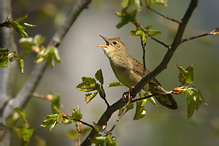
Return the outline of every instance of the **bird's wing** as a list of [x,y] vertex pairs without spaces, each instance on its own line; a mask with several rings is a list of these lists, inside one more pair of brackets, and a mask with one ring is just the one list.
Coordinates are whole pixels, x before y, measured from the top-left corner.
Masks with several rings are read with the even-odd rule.
[[[143,77],[144,66],[139,62],[135,59],[133,58],[132,58],[133,59],[132,63],[133,61],[133,70],[134,72],[142,77]],[[149,82],[156,84],[156,85],[160,85],[161,87],[161,85],[155,78],[153,79]],[[149,74],[150,71],[147,69],[146,70],[146,74]]]

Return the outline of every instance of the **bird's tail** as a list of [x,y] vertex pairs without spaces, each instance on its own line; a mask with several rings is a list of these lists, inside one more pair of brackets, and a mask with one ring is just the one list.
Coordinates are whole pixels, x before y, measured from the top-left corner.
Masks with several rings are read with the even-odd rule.
[[161,95],[157,95],[155,96],[158,102],[162,105],[170,109],[177,109],[178,107],[176,102],[172,96],[171,94],[159,94]]
[[177,109],[178,107],[176,102],[170,93],[169,95],[168,92],[164,89],[163,89],[161,85],[156,84],[152,83],[148,83],[150,84],[149,87],[149,91],[153,94],[155,94],[155,97],[160,104],[170,109]]

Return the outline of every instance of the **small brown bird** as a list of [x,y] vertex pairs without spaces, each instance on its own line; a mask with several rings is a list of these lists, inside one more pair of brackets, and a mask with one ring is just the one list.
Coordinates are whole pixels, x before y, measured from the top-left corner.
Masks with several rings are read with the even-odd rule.
[[[120,37],[110,38],[106,38],[100,35],[104,40],[105,40],[106,44],[105,46],[100,46],[104,51],[110,62],[110,64],[113,70],[115,75],[120,82],[126,86],[130,88],[131,86],[135,86],[142,78],[144,72],[144,68],[142,64],[140,63],[135,59],[129,55],[126,45],[121,41],[120,42]],[[178,109],[177,104],[172,95],[168,93],[165,89],[163,89],[160,83],[154,78],[148,84],[147,83],[143,89],[152,93],[153,94],[160,94],[155,96],[158,102],[162,105],[170,109]],[[150,71],[146,69],[146,73],[147,75]]]

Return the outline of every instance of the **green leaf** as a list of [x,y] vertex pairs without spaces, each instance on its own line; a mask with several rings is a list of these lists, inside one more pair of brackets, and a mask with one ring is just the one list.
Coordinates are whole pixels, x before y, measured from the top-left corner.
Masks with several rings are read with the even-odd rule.
[[30,129],[24,126],[23,126],[21,130],[23,140],[27,142],[29,142],[30,139],[34,131],[34,129]]
[[134,22],[135,20],[136,15],[137,11],[137,10],[132,11],[131,13],[127,13],[126,10],[126,8],[124,8],[121,13],[119,12],[115,13],[117,16],[121,18],[121,21],[115,26],[118,28],[120,28],[130,22]]
[[53,115],[48,115],[46,116],[41,124],[42,127],[46,127],[50,125],[52,125],[50,127],[50,131],[56,126],[58,117],[59,114],[51,114]]
[[93,122],[94,128],[97,132],[102,132],[103,130],[103,128],[95,123],[96,122]]
[[180,72],[178,78],[179,78],[179,82],[183,85],[192,84],[194,79],[193,74],[193,68],[194,67],[190,66],[186,69],[185,69],[181,66],[177,65],[176,67],[178,68]]
[[147,6],[151,5],[151,3],[154,3],[160,5],[167,6],[167,0],[145,0],[145,2]]
[[150,29],[149,34],[153,36],[158,35],[160,35],[162,33],[158,30],[151,30]]
[[85,94],[85,101],[87,104],[96,96],[98,92],[91,92],[93,93],[89,93]]
[[136,110],[134,118],[132,119],[137,120],[138,120],[142,118],[146,115],[146,109],[144,107],[145,101],[139,101],[141,102],[136,102],[136,106],[137,104],[136,109]]
[[26,119],[26,115],[24,110],[20,108],[16,108],[13,110],[17,112],[24,123],[27,123]]
[[[128,112],[130,110],[134,108],[134,104],[131,102],[132,103],[128,104],[126,112]],[[121,108],[120,109],[118,115],[119,116],[122,114],[126,107],[126,105]]]
[[50,65],[51,68],[54,68],[54,59],[58,62],[60,62],[60,58],[58,53],[58,49],[57,48],[53,46],[49,46],[46,48],[42,46],[40,49],[42,50],[38,53],[38,54],[35,60],[36,63],[40,63],[45,60],[47,60],[49,65]]
[[27,27],[35,27],[35,25],[33,25],[26,23],[22,22],[26,19],[27,19],[28,16],[26,14],[25,16],[14,21],[10,20],[10,17],[7,18],[4,23],[7,23],[6,27],[10,28],[13,27],[21,36],[25,38],[28,37],[27,33],[23,30]]
[[1,55],[0,53],[0,68],[4,68],[8,67],[9,61],[8,55]]
[[81,83],[78,85],[77,85],[76,89],[80,91],[88,92],[96,90],[96,80],[94,78],[88,77],[82,77],[82,83]]
[[207,105],[207,104],[202,98],[199,91],[194,87],[190,88],[188,88],[185,90],[187,95],[188,95],[187,102],[187,108],[188,108],[187,112],[187,116],[188,118],[192,117],[193,114],[195,109],[198,110],[201,104],[203,104]]
[[138,11],[142,10],[141,9],[141,1],[139,0],[134,0],[134,4],[136,5]]
[[122,5],[123,8],[125,8],[129,7],[130,3],[130,0],[123,0]]
[[20,71],[22,74],[24,71],[24,63],[23,59],[20,58],[16,53],[17,52],[14,52],[13,57],[14,58],[17,60]]
[[[144,101],[142,105],[145,105],[148,99],[153,105],[157,106],[155,105],[157,105],[155,99],[153,97],[149,97],[151,98],[144,99]],[[143,92],[139,92],[139,97],[141,98],[146,97],[151,95],[151,93],[147,92],[141,93]]]
[[36,34],[32,40],[32,43],[37,46],[41,46],[44,42],[45,41],[45,37],[41,36],[43,35],[38,34],[37,35]]
[[155,3],[160,5],[167,6],[167,0],[155,0]]
[[194,113],[195,105],[194,100],[190,99],[192,98],[187,98],[187,118],[190,119],[188,118],[192,117],[193,113]]
[[114,87],[125,86],[123,84],[119,82],[113,82],[115,81],[111,82],[108,84],[108,87]]
[[56,106],[52,106],[53,112],[53,113],[60,114],[61,114],[61,112]]
[[60,95],[58,94],[52,94],[52,108],[54,106],[58,109],[62,108],[61,107],[60,100]]
[[99,84],[96,84],[97,90],[100,96],[100,97],[105,99],[106,96],[103,86]]
[[19,44],[24,48],[29,49],[31,50],[33,45],[34,45],[33,38],[31,37],[27,38],[22,38],[19,40]]
[[73,109],[72,112],[72,118],[74,119],[81,120],[82,118],[82,114],[79,107],[76,108],[78,109]]
[[54,57],[56,61],[56,62],[60,63],[61,61],[58,50],[58,48],[54,48]]
[[95,78],[103,85],[104,81],[102,71],[100,68],[95,74]]

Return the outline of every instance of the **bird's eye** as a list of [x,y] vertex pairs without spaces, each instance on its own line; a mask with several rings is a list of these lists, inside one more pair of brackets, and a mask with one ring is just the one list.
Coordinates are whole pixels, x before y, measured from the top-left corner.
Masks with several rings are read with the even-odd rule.
[[113,44],[116,45],[117,43],[118,42],[114,41]]

